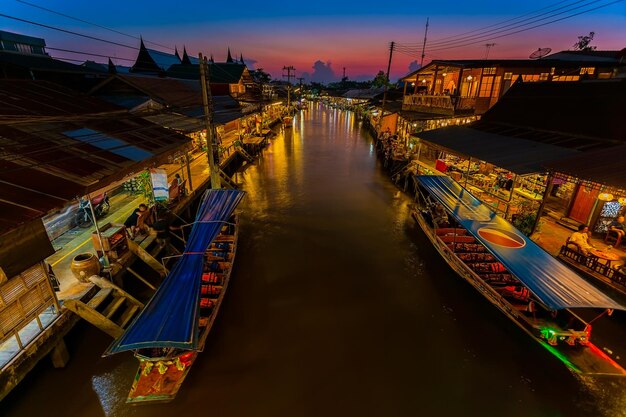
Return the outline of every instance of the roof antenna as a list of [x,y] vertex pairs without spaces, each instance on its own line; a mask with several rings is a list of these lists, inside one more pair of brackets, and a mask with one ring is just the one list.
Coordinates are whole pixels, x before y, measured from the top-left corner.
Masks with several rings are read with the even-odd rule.
[[485,58],[483,59],[487,60],[489,55],[490,50],[494,45],[495,47],[496,43],[487,43],[486,45],[485,43],[486,51]]

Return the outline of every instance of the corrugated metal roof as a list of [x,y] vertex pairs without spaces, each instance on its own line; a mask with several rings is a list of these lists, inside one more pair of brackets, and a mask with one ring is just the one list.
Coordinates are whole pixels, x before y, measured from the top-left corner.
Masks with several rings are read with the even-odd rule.
[[488,133],[468,127],[453,126],[422,132],[416,136],[437,146],[466,156],[470,156],[506,169],[520,175],[545,171],[544,164],[545,162],[578,154],[576,151],[529,140]]
[[515,83],[496,104],[482,116],[480,123],[497,123],[503,125],[553,132],[583,139],[581,146],[597,141],[604,142],[604,146],[626,141],[626,124],[622,121],[626,112],[626,79],[610,79],[576,82],[553,82]]
[[57,116],[80,115],[107,112],[124,111],[119,107],[99,100],[47,81],[21,80],[8,80],[0,79],[0,119],[11,119],[17,116]]
[[[98,117],[80,120],[67,118],[35,122],[24,122],[0,125],[0,232],[32,219],[40,217],[52,210],[60,207],[77,196],[96,190],[146,168],[166,161],[168,156],[189,144],[189,138],[127,113],[120,113],[117,107],[77,93],[44,82],[32,81],[8,82],[0,81],[0,109],[13,116],[22,107],[22,114],[29,116],[68,116],[86,111],[104,113]],[[50,98],[41,102],[37,94],[43,88]],[[114,109],[114,112],[101,112],[106,109]]]
[[580,179],[594,182],[626,191],[626,144],[592,152],[588,152],[567,158],[548,162],[545,163],[546,168],[552,171],[566,174]]

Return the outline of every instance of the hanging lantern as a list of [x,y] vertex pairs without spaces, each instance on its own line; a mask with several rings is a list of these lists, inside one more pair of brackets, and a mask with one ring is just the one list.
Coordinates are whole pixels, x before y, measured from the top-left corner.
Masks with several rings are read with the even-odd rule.
[[623,205],[626,204],[626,197],[620,197],[619,199],[618,197],[618,202]]
[[612,194],[608,193],[602,193],[598,195],[598,200],[603,201],[612,201],[614,197]]

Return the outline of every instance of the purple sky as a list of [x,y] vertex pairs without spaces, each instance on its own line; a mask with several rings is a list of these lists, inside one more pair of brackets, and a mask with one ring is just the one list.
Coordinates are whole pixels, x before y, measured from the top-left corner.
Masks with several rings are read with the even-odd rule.
[[[596,35],[593,44],[600,49],[621,49],[626,47],[626,0],[535,29],[495,39],[490,38],[611,3],[613,0],[577,1],[532,1],[518,2],[487,0],[476,2],[445,0],[422,2],[393,0],[384,2],[346,0],[342,2],[323,0],[312,2],[254,2],[243,0],[236,3],[220,2],[141,0],[96,3],[80,0],[26,0],[32,3],[72,16],[170,47],[185,45],[190,53],[196,56],[199,51],[214,55],[216,60],[224,60],[228,46],[236,57],[242,53],[247,63],[266,70],[278,79],[283,66],[294,65],[298,76],[305,75],[326,82],[340,79],[345,66],[348,79],[371,79],[378,70],[386,69],[389,42],[394,41],[405,47],[395,53],[392,65],[392,80],[406,74],[412,61],[419,62],[426,18],[430,16],[430,23],[425,63],[433,59],[485,58],[488,43],[496,43],[489,51],[489,58],[527,58],[530,53],[540,47],[550,47],[554,52],[571,48],[578,36],[594,31]],[[46,38],[50,47],[97,53],[113,57],[114,62],[127,66],[136,55],[136,50],[87,39],[0,17],[0,29]],[[1,13],[137,47],[137,39],[41,10],[15,0],[3,0]],[[467,40],[453,45],[446,38],[500,23],[515,17],[496,33],[482,35],[478,32],[463,35]],[[81,60],[90,59],[102,61],[107,59],[48,50],[53,55]],[[164,47],[147,44],[152,48],[169,51]],[[483,30],[498,31],[497,26]]]

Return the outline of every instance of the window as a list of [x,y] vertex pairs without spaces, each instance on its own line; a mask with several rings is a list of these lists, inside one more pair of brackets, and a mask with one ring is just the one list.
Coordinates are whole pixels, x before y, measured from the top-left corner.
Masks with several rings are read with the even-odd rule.
[[542,81],[547,81],[549,76],[549,73],[541,73],[539,77],[539,80]]
[[525,82],[534,82],[539,81],[540,77],[538,74],[523,74],[522,76],[522,80]]
[[482,80],[478,94],[479,97],[490,97],[491,95],[491,91],[494,81],[494,77],[490,76],[486,77],[483,77]]
[[512,78],[512,72],[505,72],[503,78],[505,80],[511,80]]
[[610,72],[604,72],[602,73],[598,73],[598,79],[608,79],[612,77],[612,73]]
[[580,77],[578,75],[572,76],[564,76],[554,75],[552,80],[555,81],[578,81]]
[[595,70],[595,68],[593,67],[582,67],[580,70],[580,74],[583,75],[583,74],[587,74],[591,75],[594,74]]
[[483,75],[494,75],[496,72],[496,68],[494,67],[490,67],[492,68],[483,68]]

